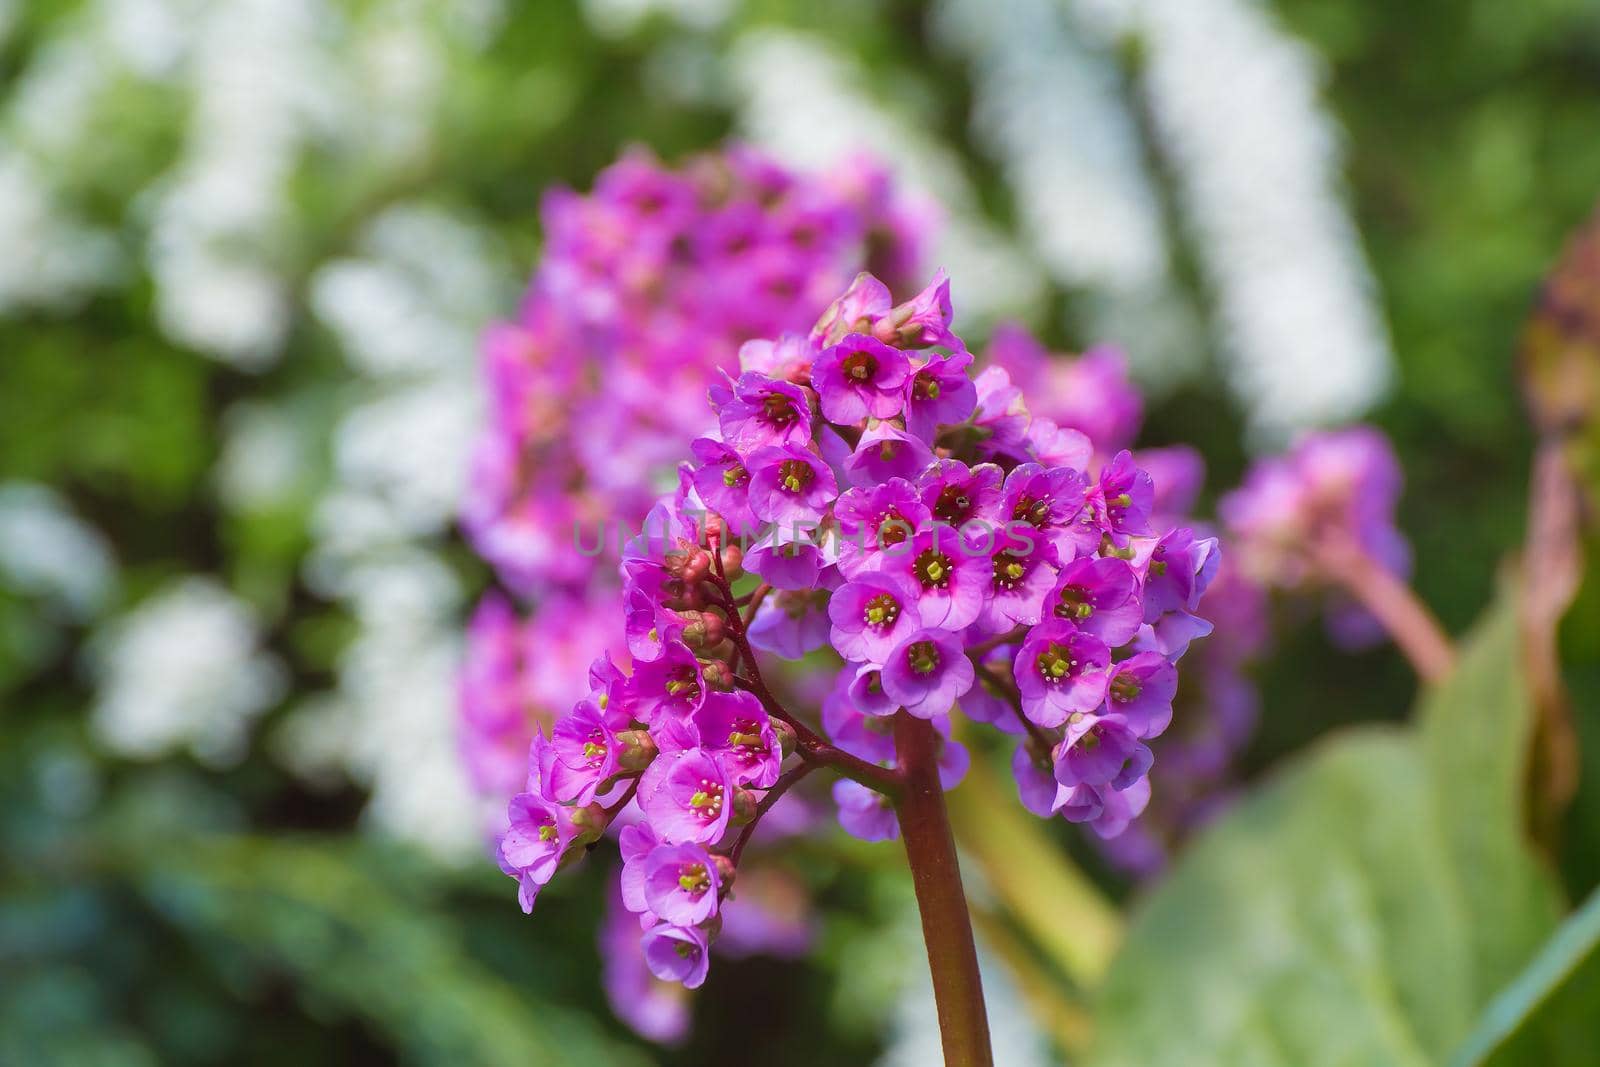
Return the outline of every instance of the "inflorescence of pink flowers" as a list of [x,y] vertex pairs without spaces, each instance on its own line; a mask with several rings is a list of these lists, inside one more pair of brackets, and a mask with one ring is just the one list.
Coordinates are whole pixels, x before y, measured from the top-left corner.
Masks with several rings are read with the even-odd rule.
[[1348,647],[1367,645],[1383,637],[1384,627],[1352,599],[1349,587],[1353,568],[1381,571],[1402,580],[1410,575],[1411,548],[1396,524],[1395,514],[1402,487],[1402,471],[1389,442],[1379,430],[1360,425],[1304,435],[1284,454],[1256,461],[1240,487],[1223,496],[1218,508],[1229,538],[1256,583],[1301,594],[1329,594],[1328,626],[1335,640]]
[[[1024,806],[1117,836],[1149,801],[1150,742],[1169,726],[1181,655],[1213,627],[1198,612],[1220,562],[1216,539],[1156,521],[1157,487],[1125,448],[1100,456],[1087,433],[1033,412],[1000,360],[980,372],[951,326],[950,288],[943,276],[900,305],[878,279],[863,273],[806,334],[743,344],[739,372],[709,390],[714,428],[691,442],[677,482],[622,552],[621,615],[630,670],[603,653],[588,668],[589,692],[548,732],[534,732],[525,791],[513,798],[497,851],[527,910],[558,869],[582,855],[609,830],[620,828],[622,904],[637,917],[645,963],[658,980],[700,985],[750,838],[790,788],[811,772],[831,769],[840,823],[866,840],[896,836],[894,797],[906,779],[894,735],[914,719],[937,731],[937,775],[946,789],[962,777],[968,755],[949,735],[954,711],[1016,737],[1013,764]],[[785,706],[772,656],[832,673],[816,719]],[[1138,424],[1137,394],[1127,394],[1131,417],[1093,408],[1112,440]]]
[[885,171],[862,159],[820,178],[797,175],[745,148],[735,147],[668,170],[644,152],[633,152],[602,172],[588,196],[561,189],[547,194],[541,207],[546,239],[541,262],[515,320],[492,326],[484,341],[484,371],[490,404],[486,428],[478,444],[461,522],[474,547],[494,568],[501,585],[532,608],[525,621],[505,595],[490,593],[472,623],[461,701],[463,754],[478,789],[501,799],[519,788],[532,726],[581,695],[583,672],[596,647],[622,651],[620,628],[611,609],[618,585],[614,558],[574,550],[577,532],[590,541],[616,523],[638,523],[672,473],[684,443],[712,424],[702,401],[714,372],[736,367],[738,346],[746,340],[805,328],[864,264],[890,278],[912,278],[930,220],[891,190]]
[[[600,936],[607,993],[619,1015],[646,1037],[675,1041],[689,1025],[684,991],[703,982],[713,940],[720,955],[805,952],[812,932],[806,884],[785,861],[784,839],[815,831],[820,813],[796,783],[829,768],[838,823],[867,841],[900,834],[896,798],[911,781],[953,788],[970,758],[951,728],[955,712],[1004,733],[1021,800],[1031,812],[1089,824],[1108,860],[1137,876],[1158,872],[1176,844],[1226,802],[1233,763],[1253,733],[1259,700],[1248,670],[1267,645],[1269,588],[1328,595],[1333,636],[1349,644],[1392,632],[1424,674],[1448,666],[1449,644],[1403,594],[1410,549],[1393,521],[1401,474],[1386,440],[1367,426],[1305,435],[1286,455],[1259,461],[1219,508],[1230,553],[1225,563],[1210,524],[1193,516],[1206,464],[1186,445],[1133,452],[1145,404],[1116,348],[1053,355],[1019,327],[1000,326],[978,359],[954,333],[945,276],[899,305],[874,273],[899,285],[914,278],[930,220],[891,192],[884,170],[861,160],[822,179],[793,174],[740,147],[669,170],[638,152],[605,170],[588,196],[560,190],[545,197],[546,251],[517,317],[484,338],[490,416],[477,450],[462,525],[499,580],[473,616],[461,689],[462,756],[482,793],[511,800],[495,848],[526,910],[557,870],[614,837],[622,860]],[[1160,760],[1162,788],[1153,801],[1147,772]],[[815,317],[862,264],[870,270]]]

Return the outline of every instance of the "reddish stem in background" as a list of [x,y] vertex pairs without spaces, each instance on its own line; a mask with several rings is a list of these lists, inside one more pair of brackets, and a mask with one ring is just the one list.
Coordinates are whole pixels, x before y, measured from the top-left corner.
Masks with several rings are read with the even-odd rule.
[[940,738],[931,723],[900,710],[894,723],[896,750],[906,783],[895,805],[916,894],[933,984],[946,1067],[994,1067],[989,1029],[971,924],[937,765]]
[[1384,568],[1351,540],[1342,539],[1323,543],[1314,549],[1315,559],[1326,575],[1342,586],[1381,623],[1423,681],[1436,684],[1449,674],[1455,662],[1455,648],[1434,615],[1417,597],[1409,585]]
[[743,827],[737,840],[729,851],[729,857],[737,867],[743,851],[761,819],[787,791],[820,765],[811,763],[802,763],[783,774],[762,797],[750,822]]
[[1055,743],[1047,734],[1024,713],[1018,692],[986,664],[979,663],[974,665],[977,672],[992,683],[994,687],[1006,696],[1021,723],[1041,753],[1047,754],[1053,751]]

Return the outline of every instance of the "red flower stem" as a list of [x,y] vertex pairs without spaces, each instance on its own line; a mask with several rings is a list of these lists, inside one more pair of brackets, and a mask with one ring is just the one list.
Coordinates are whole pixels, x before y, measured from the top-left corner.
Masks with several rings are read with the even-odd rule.
[[987,1017],[972,929],[937,765],[940,738],[931,723],[900,710],[894,719],[896,750],[906,780],[897,804],[896,809],[918,903],[933,985],[946,1067],[992,1067],[993,1059]]
[[762,797],[750,822],[743,827],[734,845],[729,851],[729,857],[737,867],[744,849],[762,818],[788,790],[820,765],[803,761],[801,764],[784,773]]
[[765,597],[772,591],[772,586],[763,583],[749,594],[747,612],[742,616],[741,629],[747,629]]
[[1455,662],[1454,646],[1433,614],[1408,585],[1375,561],[1357,545],[1347,539],[1323,544],[1316,549],[1315,558],[1325,573],[1344,588],[1378,620],[1424,682],[1437,683],[1449,674]]
[[1054,749],[1054,743],[1043,730],[1023,713],[1019,694],[989,667],[981,663],[975,665],[977,672],[990,681],[996,689],[1005,694],[1018,718],[1041,753],[1048,754]]
[[736,650],[735,667],[741,659],[749,670],[748,676],[734,675],[735,682],[756,695],[771,716],[788,724],[795,732],[799,754],[809,762],[829,767],[867,787],[886,795],[894,796],[900,785],[900,776],[893,771],[874,765],[832,745],[784,707],[771,692],[761,675],[754,651],[748,642],[743,619],[738,610],[722,565],[720,554],[713,545],[713,581],[727,604],[729,633]]
[[966,649],[966,653],[975,659],[979,658],[984,654],[1000,646],[1020,641],[1027,631],[1026,627],[1019,626],[1011,630],[972,645]]

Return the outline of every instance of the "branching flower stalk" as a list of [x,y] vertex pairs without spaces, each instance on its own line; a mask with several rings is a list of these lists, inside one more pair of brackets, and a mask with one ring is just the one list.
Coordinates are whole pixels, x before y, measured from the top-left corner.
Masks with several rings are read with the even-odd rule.
[[[971,757],[950,735],[955,711],[1018,738],[1012,761],[1023,806],[1116,836],[1147,804],[1150,741],[1168,727],[1182,653],[1212,627],[1195,613],[1219,562],[1216,539],[1152,526],[1153,482],[1126,451],[1098,458],[1087,436],[1031,414],[1003,368],[971,374],[972,356],[952,330],[948,284],[942,275],[914,298],[894,305],[886,286],[865,273],[829,307],[810,334],[745,344],[739,374],[709,391],[718,430],[693,442],[676,491],[657,505],[622,555],[620,604],[631,670],[602,655],[589,668],[589,695],[532,743],[528,788],[512,800],[498,855],[528,911],[557,869],[614,832],[621,855],[621,903],[638,918],[644,959],[655,979],[700,987],[752,839],[809,777],[828,770],[841,826],[866,841],[902,837],[919,907],[947,1064],[988,1065],[993,1059],[975,945],[944,793],[962,779]],[[800,660],[835,677],[816,717],[786,706],[766,677],[762,654]]]

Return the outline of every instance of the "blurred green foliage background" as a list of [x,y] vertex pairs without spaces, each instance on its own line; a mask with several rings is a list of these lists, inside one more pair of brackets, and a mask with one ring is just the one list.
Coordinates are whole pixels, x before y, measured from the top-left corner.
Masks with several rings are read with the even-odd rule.
[[[972,216],[1012,240],[1028,227],[1009,171],[984,135],[978,68],[924,6],[907,2],[595,3],[297,2],[225,26],[217,11],[251,4],[23,2],[0,6],[0,258],[0,481],[46,488],[100,548],[68,561],[71,575],[102,558],[107,574],[77,595],[8,562],[0,580],[0,1063],[793,1063],[920,1062],[899,1025],[920,952],[897,850],[819,844],[811,870],[823,926],[817,953],[802,963],[741,960],[715,967],[686,1045],[660,1050],[637,1041],[604,1008],[592,940],[603,895],[594,869],[553,885],[530,922],[471,838],[450,848],[406,823],[452,800],[425,784],[416,810],[368,802],[409,772],[315,743],[320,699],[351,699],[351,654],[372,624],[325,505],[353,479],[336,457],[351,412],[402,387],[453,389],[472,379],[472,337],[485,317],[507,311],[539,252],[538,192],[554,182],[582,187],[626,146],[643,142],[670,159],[751,130],[745,102],[722,62],[756,34],[799,33],[852,63],[866,97],[939,147],[973,191]],[[1512,356],[1537,283],[1600,194],[1600,12],[1587,0],[1238,3],[1314,63],[1327,127],[1342,148],[1344,193],[1393,349],[1392,385],[1369,415],[1394,438],[1408,477],[1401,522],[1416,551],[1416,587],[1452,631],[1461,632],[1491,601],[1499,565],[1522,541],[1531,439]],[[105,733],[107,635],[138,605],[186,575],[212,575],[257,623],[256,653],[276,664],[237,745],[218,754],[177,741],[136,752]],[[1182,372],[1140,364],[1154,389],[1145,443],[1194,442],[1210,462],[1209,498],[1235,482],[1260,439],[1227,376],[1203,234],[1184,213],[1181,158],[1165,152],[1143,80],[1151,53],[1136,31],[1103,48],[1118,99],[1137,120],[1184,300],[1201,311]],[[463,344],[427,365],[385,370],[327,304],[329,264],[376,260],[373,225],[398,210],[446,218],[474,237],[486,285],[453,305]],[[298,133],[240,130],[245,143],[281,142],[262,219],[193,236],[175,189],[198,168],[197,130],[226,77],[203,62],[234,35],[280,26],[341,107],[296,97],[292,62],[281,85],[246,83],[245,106],[287,95]],[[1402,718],[1415,685],[1393,649],[1341,653],[1309,613],[1286,608],[1276,624],[1260,730],[1241,771],[1248,780],[1339,724]],[[1574,900],[1600,879],[1600,594],[1592,577],[1563,632],[1589,773],[1572,816],[1563,873]],[[450,631],[486,576],[436,513],[361,551],[385,563],[423,550],[450,576],[436,626]],[[228,345],[173,293],[198,284],[202,305],[228,310],[227,292],[202,287],[239,262],[271,278],[266,348]],[[1098,338],[1092,288],[1040,273],[1040,294],[1019,312],[1060,350],[1076,350]],[[293,431],[265,492],[240,491],[241,420],[266,412]],[[1048,832],[1116,897],[1131,893],[1064,825]],[[382,719],[355,716],[356,752],[392,743]],[[448,689],[420,745],[448,749]],[[232,684],[227,674],[204,682],[198,710]],[[1042,4],[1092,24],[1092,4]]]

